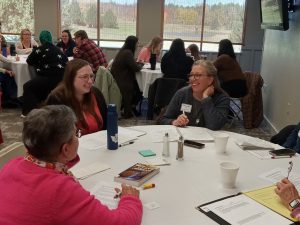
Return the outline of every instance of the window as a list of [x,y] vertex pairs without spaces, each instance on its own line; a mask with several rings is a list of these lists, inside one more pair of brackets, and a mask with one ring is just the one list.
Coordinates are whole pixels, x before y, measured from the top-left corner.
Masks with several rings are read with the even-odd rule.
[[4,36],[9,38],[10,39],[6,41],[13,41],[18,40],[19,35],[22,29],[27,28],[33,33],[34,31],[34,11],[33,0],[22,0],[21,4],[19,0],[1,0],[0,3],[0,14],[1,28],[1,32],[5,34],[16,34],[14,35]]
[[245,0],[165,0],[164,17],[164,31],[163,35],[165,40],[172,40],[176,38],[181,38],[187,43],[197,43],[202,51],[217,51],[217,43],[222,39],[230,39],[234,44],[241,45],[243,42],[243,38],[245,7]]
[[90,38],[96,40],[101,40],[101,42],[108,46],[119,46],[119,44],[114,41],[124,41],[128,35],[136,35],[137,2],[137,0],[60,0],[61,16],[61,30],[68,29],[73,33],[80,29],[85,30]]

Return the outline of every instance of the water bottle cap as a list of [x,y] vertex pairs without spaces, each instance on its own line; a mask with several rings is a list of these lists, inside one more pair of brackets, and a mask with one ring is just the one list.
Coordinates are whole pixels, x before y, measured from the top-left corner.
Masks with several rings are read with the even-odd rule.
[[108,106],[108,110],[116,110],[116,104],[109,104]]

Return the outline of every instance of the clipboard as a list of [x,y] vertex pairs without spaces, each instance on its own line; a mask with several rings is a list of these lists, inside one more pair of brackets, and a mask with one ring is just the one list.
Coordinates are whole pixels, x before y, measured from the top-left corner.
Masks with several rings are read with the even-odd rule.
[[207,203],[202,204],[198,206],[196,206],[197,211],[198,210],[213,220],[217,223],[221,225],[232,225],[229,223],[225,220],[219,216],[214,213],[215,212],[203,210],[202,207],[216,202],[221,201],[225,199],[231,198],[239,195],[242,194],[241,192],[234,195],[227,196],[216,200],[211,201]]
[[[204,206],[209,205],[215,203],[219,201],[222,201],[226,199],[233,198],[242,194],[243,195],[248,198],[248,196],[241,192],[239,192],[239,193],[214,200],[207,203],[202,204],[196,207],[197,211],[198,210],[213,220],[217,223],[221,225],[231,225],[231,224],[221,217],[217,215],[214,212],[210,211],[207,207],[207,210],[205,210]],[[278,213],[267,207],[265,208],[267,208],[277,214],[290,221],[289,225],[299,225],[300,223],[299,221],[295,222],[283,216]],[[257,202],[259,204],[265,207],[264,205],[261,204]]]

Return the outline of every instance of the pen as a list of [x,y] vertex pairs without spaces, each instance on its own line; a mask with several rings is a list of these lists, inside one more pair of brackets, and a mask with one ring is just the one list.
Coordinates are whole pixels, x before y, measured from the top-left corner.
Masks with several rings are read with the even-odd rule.
[[291,158],[293,156],[289,155],[291,156],[273,156],[270,158],[274,159],[285,158]]
[[151,183],[153,184],[144,184],[143,187],[144,191],[146,189],[154,188],[155,186],[155,184]]
[[133,141],[128,141],[130,142],[126,142],[119,145],[119,147],[122,147],[127,145],[132,144],[135,142]]

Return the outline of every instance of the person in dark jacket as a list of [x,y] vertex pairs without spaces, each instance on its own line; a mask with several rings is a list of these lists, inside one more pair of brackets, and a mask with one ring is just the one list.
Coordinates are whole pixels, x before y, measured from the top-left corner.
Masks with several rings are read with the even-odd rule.
[[23,102],[22,115],[25,116],[34,108],[38,107],[39,104],[46,99],[48,95],[57,85],[62,79],[64,71],[65,66],[68,60],[61,50],[52,43],[52,36],[49,31],[43,30],[45,31],[41,31],[39,38],[42,46],[33,49],[32,53],[28,56],[27,61],[28,65],[32,66],[35,68],[37,76],[27,82],[23,86]]
[[77,128],[81,130],[82,135],[91,133],[106,129],[107,115],[107,108],[105,100],[100,90],[93,86],[95,76],[93,72],[91,67],[87,61],[80,59],[75,59],[68,62],[65,71],[63,80],[49,95],[45,103],[49,105],[56,104],[63,104],[69,106],[74,112],[77,118]]
[[174,39],[172,43],[169,51],[162,57],[161,64],[161,71],[162,71],[164,75],[162,76],[165,78],[177,78],[181,79],[188,80],[188,75],[190,72],[194,61],[191,57],[186,55],[183,39]]
[[67,57],[72,57],[73,55],[73,50],[76,46],[76,44],[74,40],[72,38],[71,34],[69,30],[63,30],[62,33],[61,37],[61,41],[59,42],[58,42],[56,46],[60,48]]
[[111,72],[117,83],[120,89],[122,96],[122,101],[124,109],[124,113],[123,118],[129,118],[134,116],[135,106],[136,108],[137,103],[141,100],[142,96],[137,82],[135,73],[141,70],[143,64],[137,63],[134,58],[134,54],[136,50],[138,43],[138,38],[134,36],[128,36],[125,41],[123,46],[118,53],[115,58],[112,65]]

